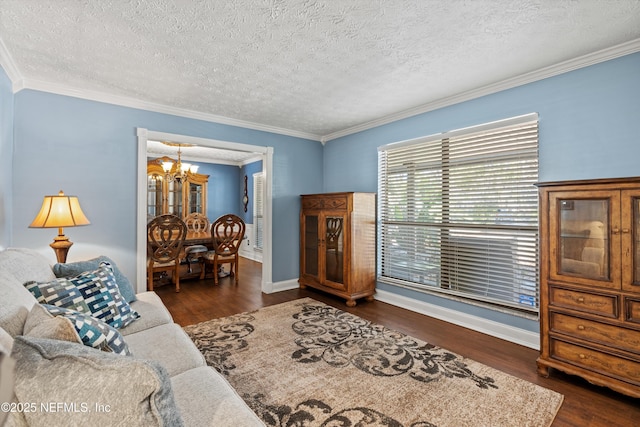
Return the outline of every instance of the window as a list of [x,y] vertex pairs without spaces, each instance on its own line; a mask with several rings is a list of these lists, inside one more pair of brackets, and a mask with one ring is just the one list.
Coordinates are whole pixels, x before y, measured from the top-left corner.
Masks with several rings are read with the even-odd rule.
[[253,213],[254,235],[254,245],[257,250],[262,250],[263,246],[263,204],[263,180],[264,182],[263,172],[253,174],[253,193],[254,206]]
[[538,264],[538,198],[535,183],[538,179],[538,124],[537,113],[423,138],[390,144],[379,148],[379,235],[380,253],[378,279],[382,282],[403,286],[422,291],[442,293],[524,311],[537,312],[539,296],[537,286]]

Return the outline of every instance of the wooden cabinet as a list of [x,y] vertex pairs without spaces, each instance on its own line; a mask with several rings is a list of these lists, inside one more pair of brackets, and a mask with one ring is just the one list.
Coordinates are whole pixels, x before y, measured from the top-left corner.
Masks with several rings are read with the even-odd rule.
[[640,178],[570,182],[538,183],[540,194],[541,301],[540,314],[541,352],[537,361],[539,374],[548,376],[550,367],[583,377],[588,381],[634,397],[640,397]]
[[147,164],[147,216],[150,218],[163,214],[174,214],[184,219],[188,215],[195,212],[206,215],[207,207],[207,187],[209,175],[194,173],[189,173],[188,177],[181,181],[169,181],[165,179],[165,175],[162,166],[162,162],[171,159],[167,157],[163,157],[158,159],[150,160]]
[[300,230],[300,276],[299,281],[301,289],[309,286],[345,298],[348,306],[355,306],[356,300],[363,297],[372,300],[375,289],[375,254],[376,250],[375,193],[356,193],[350,192],[307,195],[301,196]]

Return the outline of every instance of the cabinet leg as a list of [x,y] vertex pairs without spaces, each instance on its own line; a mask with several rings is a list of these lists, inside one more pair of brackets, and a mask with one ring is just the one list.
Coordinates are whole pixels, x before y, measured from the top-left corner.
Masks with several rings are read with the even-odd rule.
[[299,287],[301,289],[305,289],[308,287],[304,284],[300,284]]
[[352,307],[356,306],[356,301],[352,299],[348,299],[346,302],[346,304],[348,307]]
[[366,297],[365,296],[365,300],[368,302],[373,302],[375,299],[373,295],[371,295]]
[[549,377],[550,369],[548,366],[544,365],[539,362],[537,362],[537,369],[538,375],[544,377],[544,378],[548,378]]

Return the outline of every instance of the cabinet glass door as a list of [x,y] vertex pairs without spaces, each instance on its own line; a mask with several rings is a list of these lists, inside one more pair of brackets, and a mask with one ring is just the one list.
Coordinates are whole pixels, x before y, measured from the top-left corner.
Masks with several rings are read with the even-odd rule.
[[595,191],[583,195],[574,193],[551,193],[550,198],[550,206],[552,215],[550,223],[551,233],[556,238],[551,238],[552,254],[550,275],[552,279],[563,280],[610,288],[620,288],[620,277],[617,269],[612,270],[611,266],[619,263],[620,228],[620,210],[619,205],[620,197],[618,192],[599,192]]
[[303,244],[304,250],[302,270],[303,274],[313,276],[318,278],[319,274],[319,231],[318,227],[319,223],[319,219],[317,215],[305,215],[304,218]]
[[167,201],[168,205],[167,209],[167,213],[182,217],[182,183],[175,180],[168,183]]
[[187,210],[186,214],[197,213],[204,213],[203,204],[203,186],[200,184],[189,182],[188,185],[188,203]]
[[344,284],[344,232],[343,228],[344,224],[344,217],[340,215],[338,216],[328,216],[325,218],[324,249],[325,275],[327,280],[335,283]]
[[640,191],[636,190],[623,191],[622,197],[625,208],[622,211],[622,268],[623,276],[622,281],[623,285],[623,289],[633,292],[640,292]]
[[162,214],[162,177],[159,175],[153,174],[147,176],[147,216],[149,220],[153,218],[158,215]]
[[633,285],[640,286],[640,197],[635,197],[632,199],[633,211],[631,230],[633,238],[632,242],[633,266]]

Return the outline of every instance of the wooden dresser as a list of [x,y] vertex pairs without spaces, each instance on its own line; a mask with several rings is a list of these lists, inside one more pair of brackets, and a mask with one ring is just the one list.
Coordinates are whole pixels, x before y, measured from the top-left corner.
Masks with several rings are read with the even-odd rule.
[[356,306],[356,299],[365,297],[371,301],[375,292],[375,277],[376,229],[375,219],[376,211],[375,193],[362,193],[347,192],[307,195],[301,195],[300,230],[300,272],[299,283],[301,288],[308,286],[345,298],[348,306]]
[[540,246],[541,250],[540,305],[541,352],[537,362],[539,374],[548,376],[550,368],[556,368],[570,374],[579,375],[588,381],[634,397],[640,397],[640,178],[608,179],[573,182],[540,183]]

